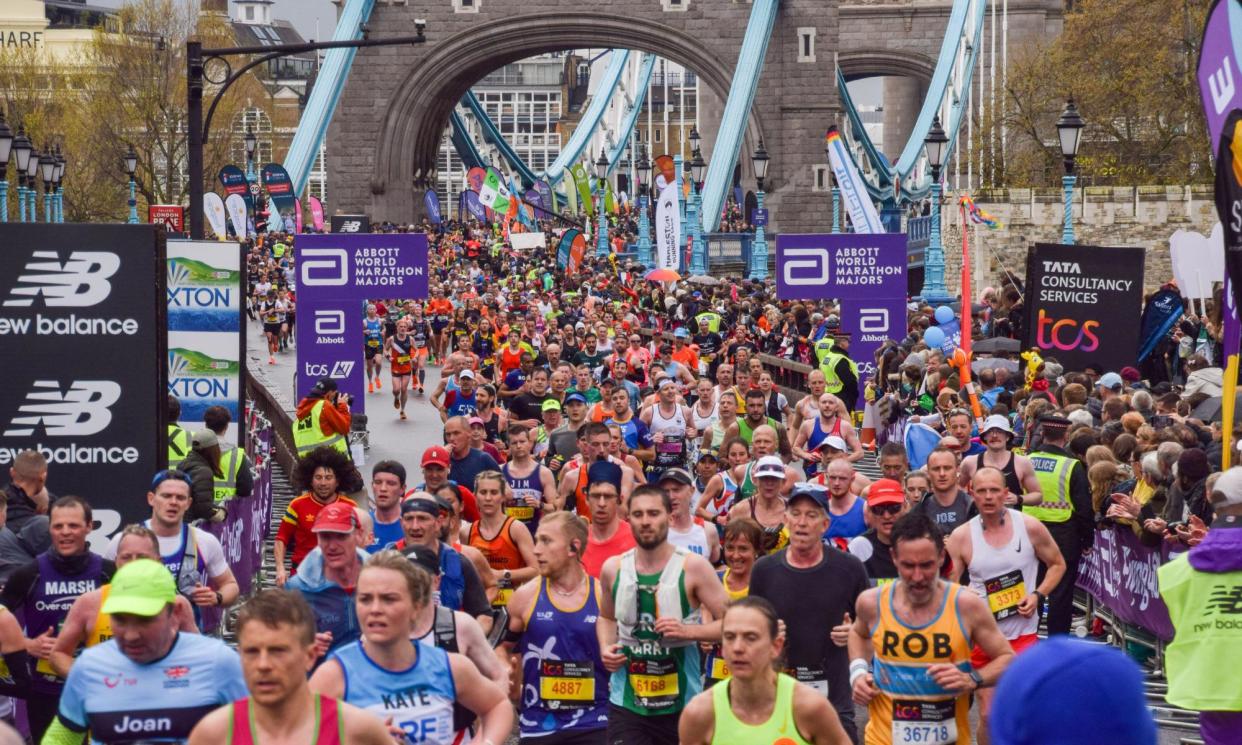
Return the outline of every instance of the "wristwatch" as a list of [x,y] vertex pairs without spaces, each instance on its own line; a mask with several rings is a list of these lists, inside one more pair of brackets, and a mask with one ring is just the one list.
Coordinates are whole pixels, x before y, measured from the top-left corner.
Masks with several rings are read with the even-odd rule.
[[984,687],[984,681],[982,677],[979,672],[975,670],[971,670],[969,674],[970,679],[975,683],[975,688],[978,689]]
[[1047,601],[1047,596],[1037,590],[1033,593],[1036,597],[1038,606],[1042,608],[1043,603]]
[[502,578],[506,583],[511,582],[511,570],[504,570],[503,575],[502,573]]

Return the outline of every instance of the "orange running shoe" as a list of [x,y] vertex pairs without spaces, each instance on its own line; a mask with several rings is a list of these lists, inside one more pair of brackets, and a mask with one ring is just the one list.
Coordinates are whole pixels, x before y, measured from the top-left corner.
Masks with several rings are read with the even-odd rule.
[[382,380],[378,378],[375,379],[375,384],[376,390],[382,390]]
[[369,394],[374,392],[373,385],[371,382],[368,382],[367,390],[368,394]]

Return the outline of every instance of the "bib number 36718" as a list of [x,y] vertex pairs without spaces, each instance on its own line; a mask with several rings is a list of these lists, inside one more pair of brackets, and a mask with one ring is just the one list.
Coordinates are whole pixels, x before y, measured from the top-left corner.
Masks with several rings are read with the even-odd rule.
[[907,743],[917,743],[923,745],[952,745],[958,742],[955,700],[937,701],[905,700],[894,700],[892,716],[892,742],[896,745],[903,745]]

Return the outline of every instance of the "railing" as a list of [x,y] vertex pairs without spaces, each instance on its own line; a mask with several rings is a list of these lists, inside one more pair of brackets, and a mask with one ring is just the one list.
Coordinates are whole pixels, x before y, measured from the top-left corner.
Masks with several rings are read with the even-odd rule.
[[272,424],[272,454],[286,472],[292,474],[296,465],[296,447],[293,441],[293,423],[291,415],[269,390],[266,385],[248,372],[245,383],[248,398],[252,400],[256,409]]

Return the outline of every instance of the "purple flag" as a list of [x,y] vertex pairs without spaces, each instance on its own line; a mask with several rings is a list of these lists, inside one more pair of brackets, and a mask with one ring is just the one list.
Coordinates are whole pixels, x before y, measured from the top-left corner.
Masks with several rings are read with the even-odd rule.
[[1215,0],[1206,21],[1197,68],[1197,76],[1205,111],[1209,140],[1214,149],[1221,139],[1230,111],[1242,105],[1238,95],[1242,87],[1242,73],[1238,66],[1238,57],[1231,27],[1231,15],[1236,17],[1234,22],[1242,24],[1242,10],[1237,3]]
[[479,200],[478,193],[472,190],[467,190],[464,194],[466,207],[467,211],[478,220],[482,221],[486,221],[486,213],[485,209]]

